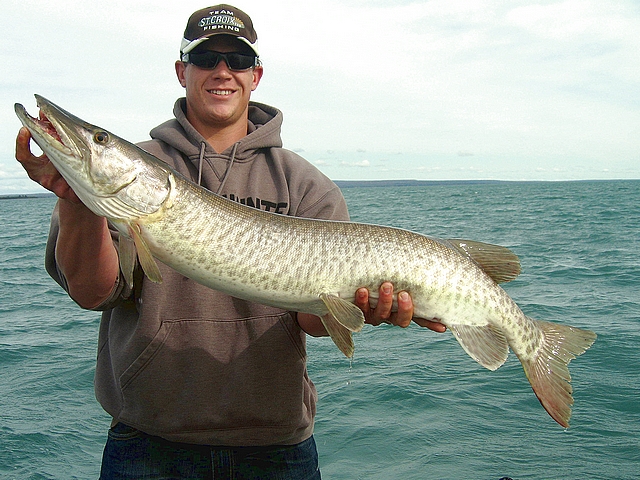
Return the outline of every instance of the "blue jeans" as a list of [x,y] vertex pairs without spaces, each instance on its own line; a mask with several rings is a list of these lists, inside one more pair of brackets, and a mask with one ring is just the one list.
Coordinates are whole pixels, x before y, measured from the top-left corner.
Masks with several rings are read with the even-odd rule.
[[119,422],[110,430],[104,452],[100,480],[123,479],[205,479],[246,480],[250,479],[271,480],[317,480],[321,478],[318,466],[318,456],[313,436],[299,444],[290,446],[256,447],[215,447],[175,443],[146,434]]

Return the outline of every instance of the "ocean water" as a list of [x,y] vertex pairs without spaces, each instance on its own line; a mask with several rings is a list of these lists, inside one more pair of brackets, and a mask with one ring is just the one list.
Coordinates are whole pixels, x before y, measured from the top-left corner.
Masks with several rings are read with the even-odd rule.
[[[500,479],[632,479],[640,477],[640,181],[521,183],[441,185],[425,187],[351,188],[343,190],[354,220],[406,228],[439,237],[466,238],[509,246],[519,255],[524,273],[504,287],[530,317],[592,329],[599,335],[593,347],[571,363],[575,402],[570,429],[562,429],[545,412],[534,395],[514,354],[496,373],[484,369],[467,356],[449,333],[438,334],[414,325],[406,329],[387,326],[365,328],[357,337],[354,361],[345,360],[328,338],[309,339],[309,372],[319,391],[316,435],[323,478],[341,480],[370,479]],[[92,385],[99,315],[79,309],[44,272],[43,259],[49,216],[55,200],[50,198],[0,200],[0,479],[96,479],[109,420],[95,400]]]

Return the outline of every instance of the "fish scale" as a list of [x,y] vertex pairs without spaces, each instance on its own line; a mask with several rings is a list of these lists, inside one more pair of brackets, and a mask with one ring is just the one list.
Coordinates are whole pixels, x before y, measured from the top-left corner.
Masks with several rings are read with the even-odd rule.
[[499,284],[514,279],[519,273],[519,260],[507,248],[465,240],[440,240],[406,230],[374,225],[296,218],[257,210],[218,196],[193,183],[150,154],[99,127],[90,125],[36,94],[41,111],[40,119],[32,118],[21,105],[15,104],[16,113],[38,144],[89,209],[106,218],[120,231],[119,258],[125,280],[132,285],[134,268],[138,263],[150,280],[162,282],[156,259],[206,286],[246,300],[319,316],[336,345],[348,356],[353,356],[352,334],[364,326],[364,314],[353,303],[356,289],[367,286],[374,302],[380,284],[389,280],[397,291],[410,292],[416,317],[439,320],[448,327],[465,351],[487,369],[495,370],[505,362],[510,348],[516,354],[535,393],[545,409],[559,424],[568,428],[573,400],[568,363],[591,346],[597,336],[593,332],[555,323],[536,321],[526,316]]

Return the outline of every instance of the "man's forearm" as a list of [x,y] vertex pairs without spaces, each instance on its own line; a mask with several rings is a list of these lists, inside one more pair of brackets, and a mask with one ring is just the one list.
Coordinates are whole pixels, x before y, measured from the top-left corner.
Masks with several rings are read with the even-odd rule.
[[59,213],[59,229],[56,247],[56,261],[67,282],[69,289],[69,295],[84,308],[92,308],[97,306],[109,296],[119,276],[119,268],[118,255],[112,241],[110,232],[105,218],[97,216],[83,205],[61,199],[58,203]]

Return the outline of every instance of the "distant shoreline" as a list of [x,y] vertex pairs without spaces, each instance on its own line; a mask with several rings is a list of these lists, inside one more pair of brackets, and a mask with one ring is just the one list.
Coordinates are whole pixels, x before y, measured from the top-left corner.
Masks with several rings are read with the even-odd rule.
[[334,180],[334,182],[339,188],[380,187],[410,187],[453,185],[491,184],[512,183],[508,181],[492,180],[412,180],[408,179],[402,180],[394,179],[396,180]]
[[594,182],[635,181],[632,179],[598,179],[576,180],[480,180],[412,180],[407,179],[403,180],[334,180],[334,183],[341,188],[380,187],[412,187],[435,186],[447,186],[495,184],[537,183],[560,183],[565,182],[569,183],[580,182],[585,183]]
[[30,194],[8,194],[0,195],[0,200],[12,199],[16,199],[39,198],[46,198],[56,196],[52,193],[34,193]]
[[[596,179],[574,180],[422,180],[400,179],[394,179],[390,180],[334,180],[334,183],[341,188],[364,188],[387,187],[409,187],[442,186],[474,185],[491,184],[539,183],[560,183],[565,182],[569,183],[580,182],[584,183],[593,182],[612,182],[639,181],[636,179]],[[53,193],[46,193],[16,194],[4,194],[0,195],[0,200],[7,199],[41,198],[54,197]]]

